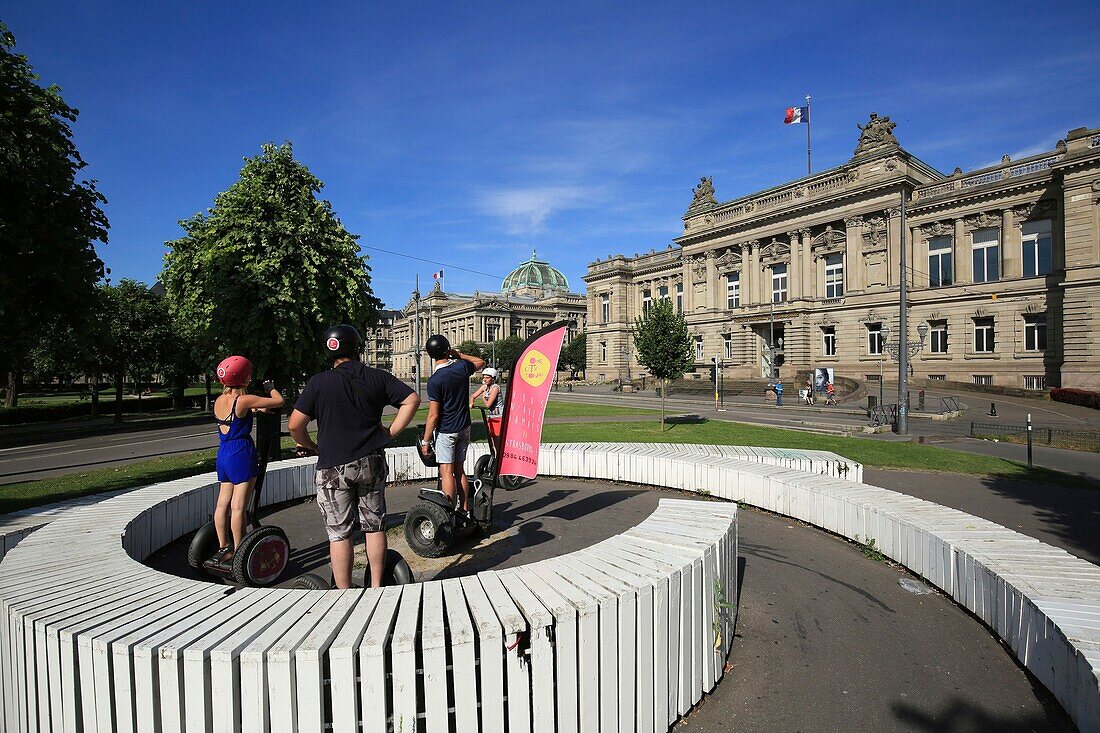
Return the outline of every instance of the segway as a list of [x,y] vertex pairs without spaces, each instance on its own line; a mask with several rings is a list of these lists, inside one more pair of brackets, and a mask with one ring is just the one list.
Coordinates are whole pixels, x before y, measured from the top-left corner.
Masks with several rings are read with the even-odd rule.
[[264,587],[276,583],[287,567],[290,549],[288,538],[280,527],[260,524],[257,514],[268,463],[272,454],[278,455],[280,437],[289,433],[280,432],[281,417],[279,413],[261,413],[256,413],[256,422],[258,457],[258,474],[246,508],[247,531],[236,550],[229,566],[225,567],[206,563],[219,549],[216,529],[212,520],[203,525],[194,535],[188,550],[188,565],[222,580],[242,585]]
[[[388,547],[382,581],[384,586],[400,585],[415,582],[415,577],[410,567],[401,554],[392,548]],[[318,573],[305,573],[294,580],[294,588],[308,590],[330,590],[336,587],[331,571],[326,576]],[[352,587],[369,587],[369,577],[370,569],[369,564],[363,571],[362,579],[358,578],[358,572],[353,569],[352,578]]]
[[[423,557],[440,557],[448,551],[456,539],[467,537],[476,530],[485,535],[491,534],[494,491],[497,485],[496,466],[497,445],[490,435],[489,441],[490,455],[478,459],[472,481],[472,494],[469,500],[470,522],[464,522],[456,508],[443,491],[439,477],[434,488],[421,488],[418,493],[419,502],[407,512],[404,524],[406,540],[415,553]],[[416,452],[427,467],[439,467],[435,456],[434,437],[429,443],[429,453]],[[424,426],[418,429],[418,446],[424,438]],[[482,417],[488,431],[487,411],[481,407]]]

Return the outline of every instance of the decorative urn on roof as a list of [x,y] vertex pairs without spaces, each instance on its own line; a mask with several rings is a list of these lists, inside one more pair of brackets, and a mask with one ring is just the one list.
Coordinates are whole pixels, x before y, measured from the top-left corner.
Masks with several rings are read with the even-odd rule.
[[567,293],[569,289],[568,281],[565,275],[545,261],[538,259],[535,250],[532,250],[531,258],[512,271],[504,280],[502,286],[502,292],[508,294],[541,296],[549,292]]

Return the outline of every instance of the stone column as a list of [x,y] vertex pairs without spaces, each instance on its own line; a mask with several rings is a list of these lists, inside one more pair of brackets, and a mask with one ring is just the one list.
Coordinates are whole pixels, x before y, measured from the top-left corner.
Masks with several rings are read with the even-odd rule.
[[1022,235],[1020,227],[1016,224],[1013,209],[1006,207],[1002,212],[1001,235],[1000,245],[1001,249],[1001,275],[1003,279],[1013,279],[1022,277]]
[[[915,289],[920,281],[916,270],[923,272],[926,270],[927,257],[926,244],[923,235],[923,229],[919,226],[911,226],[909,230],[909,236],[907,249],[908,255],[908,286]],[[924,265],[920,264],[923,260]]]
[[844,263],[845,293],[859,293],[864,289],[864,267],[862,255],[862,246],[863,218],[859,216],[845,218],[846,235]]
[[706,275],[706,301],[708,310],[713,311],[717,309],[717,273],[716,254],[713,250],[709,250],[705,253]]
[[797,236],[796,232],[788,232],[790,251],[790,260],[788,268],[788,300],[792,301],[803,298],[803,294],[801,275],[803,269],[802,254],[803,247]]
[[891,286],[899,285],[900,271],[899,266],[900,262],[901,228],[900,207],[889,209],[887,213],[888,218],[887,225],[887,284]]
[[682,255],[681,280],[683,284],[683,307],[685,315],[692,313],[692,303],[691,292],[692,288],[691,275],[691,266],[690,257]]
[[954,220],[953,253],[954,257],[953,268],[953,283],[972,283],[972,244],[966,230],[964,219],[960,217]]
[[760,296],[760,282],[763,276],[761,269],[759,246],[758,240],[753,240],[749,242],[751,248],[750,265],[747,272],[748,278],[748,282],[742,284],[743,290],[746,290],[750,295],[750,303],[755,305],[764,302]]
[[748,305],[752,303],[749,290],[749,272],[752,266],[751,259],[752,259],[750,243],[746,242],[741,244],[741,268],[739,278],[739,282],[740,302],[742,306]]
[[802,241],[802,249],[801,253],[802,261],[801,275],[802,279],[802,297],[807,299],[820,297],[821,293],[817,288],[815,275],[816,265],[812,253],[812,234],[810,228],[803,228],[799,230]]

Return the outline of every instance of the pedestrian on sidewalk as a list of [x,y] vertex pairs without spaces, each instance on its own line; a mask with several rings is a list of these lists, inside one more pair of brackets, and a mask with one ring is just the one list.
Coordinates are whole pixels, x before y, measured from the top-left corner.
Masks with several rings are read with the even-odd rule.
[[782,406],[783,386],[781,381],[778,377],[774,385],[774,389],[776,394],[776,407]]
[[835,388],[834,383],[830,381],[826,387],[826,398],[825,405],[837,405],[837,402],[835,394]]
[[806,394],[805,403],[810,406],[814,406],[814,389],[813,385],[812,378],[808,378],[806,382],[806,387],[805,392]]

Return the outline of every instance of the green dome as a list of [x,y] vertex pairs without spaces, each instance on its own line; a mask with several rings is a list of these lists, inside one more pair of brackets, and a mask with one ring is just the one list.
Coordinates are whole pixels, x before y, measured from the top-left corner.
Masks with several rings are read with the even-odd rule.
[[503,281],[502,292],[507,293],[512,293],[526,289],[542,290],[547,289],[564,292],[570,291],[566,275],[545,261],[539,260],[533,249],[531,258],[510,273]]

